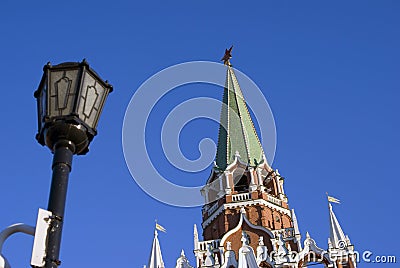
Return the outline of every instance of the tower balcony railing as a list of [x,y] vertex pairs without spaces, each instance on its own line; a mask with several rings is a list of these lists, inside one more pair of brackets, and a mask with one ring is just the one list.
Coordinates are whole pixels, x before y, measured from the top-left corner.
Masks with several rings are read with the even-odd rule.
[[280,234],[281,235],[283,236],[281,237],[285,239],[294,237],[296,235],[295,233],[295,229],[292,227],[288,228],[287,228],[276,230],[272,230],[273,234],[274,234],[275,238],[279,238]]
[[[234,202],[238,202],[242,201],[251,200],[251,194],[249,193],[238,193],[240,194],[236,194],[232,195],[232,201]],[[267,194],[267,200],[272,203],[277,205],[282,206],[282,200],[279,199],[271,195]],[[212,207],[208,210],[211,211],[213,207]]]
[[209,208],[207,212],[208,216],[209,216],[218,209],[219,206],[218,201],[216,202]]
[[270,195],[267,195],[267,197],[268,201],[277,205],[282,206],[282,202],[281,200]]
[[[249,200],[252,200],[251,193],[248,192],[244,193],[233,194],[231,203],[232,202],[241,202]],[[202,211],[207,214],[207,217],[211,216],[215,211],[217,211],[220,206],[220,202],[216,202],[212,205],[207,205],[203,207]],[[267,201],[271,203],[282,207],[282,200],[271,195],[267,194],[266,197]]]
[[236,194],[232,195],[232,201],[234,202],[238,202],[248,200],[252,199],[251,198],[251,197],[250,193],[239,193],[241,194]]
[[211,249],[218,249],[220,245],[220,239],[216,239],[216,240],[199,241],[198,244],[198,249],[202,251],[206,251],[209,244],[211,247]]

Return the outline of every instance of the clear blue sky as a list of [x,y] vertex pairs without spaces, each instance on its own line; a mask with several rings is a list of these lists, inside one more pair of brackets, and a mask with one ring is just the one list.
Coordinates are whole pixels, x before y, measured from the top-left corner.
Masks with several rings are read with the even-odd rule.
[[[1,65],[2,113],[0,175],[0,229],[17,222],[35,224],[38,207],[46,208],[50,183],[52,154],[36,142],[36,105],[33,95],[42,75],[42,66],[47,62],[80,61],[85,57],[98,73],[113,84],[115,89],[108,100],[98,127],[98,133],[87,156],[75,157],[69,186],[61,253],[62,267],[140,267],[147,263],[152,239],[155,217],[169,232],[159,236],[166,266],[173,267],[182,247],[193,264],[193,224],[201,222],[201,208],[176,208],[158,202],[144,193],[133,180],[124,161],[121,138],[125,110],[136,89],[150,76],[171,65],[194,60],[219,61],[226,47],[235,44],[232,61],[238,69],[250,76],[262,90],[273,111],[277,127],[277,152],[273,165],[286,178],[285,186],[291,208],[295,208],[303,237],[308,230],[320,246],[326,249],[329,230],[326,190],[343,202],[334,208],[345,232],[360,251],[369,250],[377,254],[399,255],[398,213],[400,112],[400,3],[394,0],[376,1],[263,1],[259,4],[242,1],[71,1],[60,3],[53,1],[17,1],[3,0],[0,5]],[[3,252],[14,267],[29,267],[33,238],[20,234],[12,237],[6,242]],[[218,124],[206,121],[189,125],[182,133],[182,149],[189,157],[196,157],[200,132],[216,141]],[[163,102],[176,104],[192,96],[211,96],[220,100],[223,91],[208,87],[172,92]],[[162,154],[153,157],[172,176],[187,176],[171,168]],[[202,172],[189,175],[198,185],[207,179],[210,168]],[[150,127],[156,134],[160,126],[155,124]],[[384,267],[379,265],[361,264],[361,267]]]

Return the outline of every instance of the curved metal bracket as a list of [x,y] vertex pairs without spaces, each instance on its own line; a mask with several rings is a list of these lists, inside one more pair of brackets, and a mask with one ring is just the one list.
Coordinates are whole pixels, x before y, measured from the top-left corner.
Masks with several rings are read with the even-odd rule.
[[35,234],[35,227],[25,224],[21,223],[17,223],[9,226],[7,228],[0,232],[0,268],[10,268],[10,266],[7,260],[1,253],[5,240],[13,234],[16,233],[23,233],[34,236]]

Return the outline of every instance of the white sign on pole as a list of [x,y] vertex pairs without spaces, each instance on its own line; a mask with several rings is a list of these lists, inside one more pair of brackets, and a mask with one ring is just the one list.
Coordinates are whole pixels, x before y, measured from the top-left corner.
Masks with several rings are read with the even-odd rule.
[[37,220],[32,253],[31,262],[31,266],[41,267],[45,267],[46,248],[46,244],[48,231],[50,225],[52,213],[49,211],[43,209],[39,209]]

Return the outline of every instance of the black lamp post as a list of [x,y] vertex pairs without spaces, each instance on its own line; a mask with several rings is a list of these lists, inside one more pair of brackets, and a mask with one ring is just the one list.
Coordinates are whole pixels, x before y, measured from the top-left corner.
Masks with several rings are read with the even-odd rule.
[[34,95],[37,100],[38,114],[38,133],[35,137],[41,145],[45,145],[54,153],[52,167],[53,173],[48,208],[52,215],[50,226],[47,237],[45,268],[56,268],[60,263],[59,257],[62,227],[64,214],[68,181],[69,174],[71,170],[73,154],[82,155],[86,154],[90,143],[97,133],[96,127],[106,99],[108,95],[113,89],[111,85],[101,79],[89,66],[89,64],[84,60],[79,63],[72,62],[64,63],[53,66],[49,63],[43,67],[44,72],[38,89]]

